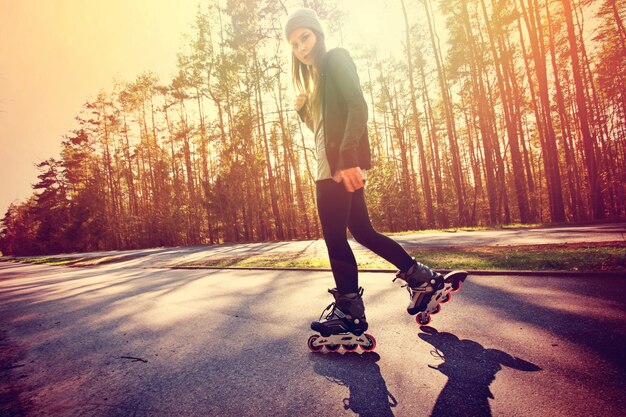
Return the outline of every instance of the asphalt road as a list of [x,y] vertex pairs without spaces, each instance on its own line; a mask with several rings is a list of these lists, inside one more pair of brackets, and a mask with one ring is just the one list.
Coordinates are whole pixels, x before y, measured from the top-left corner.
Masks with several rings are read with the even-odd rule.
[[472,276],[427,328],[420,328],[406,312],[407,292],[391,282],[393,274],[369,273],[361,276],[370,330],[379,343],[374,353],[310,353],[306,346],[309,324],[332,299],[325,289],[333,284],[325,272],[182,270],[129,268],[116,264],[91,268],[73,268],[0,263],[0,416],[16,416],[475,416],[626,416],[626,281],[622,278],[597,277],[581,278],[556,277]]

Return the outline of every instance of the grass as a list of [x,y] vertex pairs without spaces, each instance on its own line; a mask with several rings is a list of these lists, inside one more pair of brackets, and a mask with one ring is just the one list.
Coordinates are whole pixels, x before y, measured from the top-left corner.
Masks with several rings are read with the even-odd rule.
[[126,261],[134,258],[137,256],[128,255],[102,256],[80,257],[47,256],[41,257],[18,257],[6,256],[0,257],[0,261],[11,261],[21,263],[38,264],[42,264],[56,266],[69,266],[80,267],[93,266]]
[[415,249],[410,251],[413,256],[427,264],[443,269],[498,270],[528,270],[547,271],[554,270],[577,271],[626,271],[626,244],[619,242],[592,244],[555,244],[535,246],[486,246]]
[[8,260],[21,263],[38,264],[42,264],[58,266],[70,266],[87,260],[90,258],[76,257],[60,257],[51,256],[47,257],[18,257],[20,258],[12,257],[3,257],[2,260]]
[[[436,247],[426,248],[416,247],[408,248],[408,252],[419,261],[437,269],[496,270],[528,270],[547,271],[554,270],[577,271],[626,271],[626,244],[622,242],[603,242],[599,243],[545,245],[535,246],[496,246]],[[182,265],[182,266],[239,267],[313,268],[330,268],[327,258],[308,257],[299,252],[295,253],[278,253],[271,255],[254,255],[243,258],[208,259]],[[395,268],[369,251],[359,250],[355,255],[360,269]]]
[[482,231],[508,229],[534,229],[546,226],[540,223],[530,224],[523,224],[512,224],[493,226],[478,226],[456,227],[441,229],[433,229],[413,230],[398,232],[385,232],[385,235],[394,236],[400,236],[412,234],[431,233],[441,232],[454,233],[462,231],[470,232],[473,231]]
[[[570,271],[626,271],[626,241],[590,243],[506,246],[461,246],[439,247],[407,247],[408,252],[419,261],[437,269],[445,270],[454,269],[477,270],[524,270],[547,271],[557,270]],[[231,267],[302,268],[309,269],[330,268],[329,262],[325,255],[307,255],[300,252],[278,252],[267,255],[253,255],[245,257],[209,258],[180,265],[186,267]],[[72,266],[93,266],[130,260],[137,256],[123,256],[80,257],[26,257],[20,258],[4,257],[0,259],[27,263]],[[354,251],[360,269],[391,269],[395,267],[364,248]]]

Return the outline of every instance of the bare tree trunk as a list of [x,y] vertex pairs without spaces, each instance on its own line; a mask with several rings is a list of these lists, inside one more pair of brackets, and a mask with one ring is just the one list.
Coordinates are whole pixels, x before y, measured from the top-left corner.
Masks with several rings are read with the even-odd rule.
[[123,130],[125,142],[123,148],[125,158],[127,162],[127,166],[125,167],[126,177],[129,189],[129,201],[131,216],[136,216],[138,213],[138,207],[136,191],[135,190],[134,177],[132,169],[132,162],[130,154],[130,146],[128,132],[128,127],[126,119],[126,114],[123,114],[123,121],[124,125]]
[[381,140],[379,130],[379,126],[376,117],[377,115],[375,102],[374,97],[374,91],[373,84],[371,76],[371,65],[367,65],[370,99],[371,103],[372,123],[374,130],[374,134],[372,138],[372,144],[374,145],[375,155],[378,159],[381,155],[381,147],[380,149]]
[[429,29],[432,47],[436,62],[440,87],[443,103],[444,112],[446,121],[447,134],[449,143],[452,165],[452,177],[454,182],[456,194],[458,213],[458,223],[461,225],[466,224],[465,193],[462,171],[456,133],[452,100],[451,100],[443,67],[441,61],[441,54],[437,45],[436,36],[433,28],[432,17],[430,10],[430,0],[422,0],[426,13]]
[[[511,158],[513,174],[520,219],[521,223],[528,223],[529,219],[529,212],[528,197],[526,191],[523,163],[520,151],[516,127],[517,126],[514,102],[516,98],[512,91],[511,85],[516,83],[514,76],[513,67],[509,59],[502,57],[510,57],[511,53],[506,47],[501,34],[503,29],[497,11],[493,13],[494,18],[491,24],[490,22],[484,0],[481,0],[481,4],[484,18],[485,19],[490,48],[493,59],[503,109],[508,140],[511,152]],[[496,38],[493,30],[500,34],[497,38],[498,45],[500,49],[500,55],[499,57],[495,46]],[[492,1],[492,10],[496,7]]]
[[181,113],[181,129],[180,133],[183,143],[183,151],[186,173],[186,178],[188,193],[188,203],[190,208],[189,213],[189,223],[192,229],[188,231],[189,240],[193,244],[198,244],[198,239],[196,204],[196,194],[194,182],[194,172],[191,157],[191,149],[189,139],[189,130],[187,122],[187,116],[183,98],[178,100]]
[[389,104],[392,111],[393,124],[395,135],[398,141],[401,164],[400,168],[401,186],[402,184],[401,190],[402,194],[410,203],[404,205],[403,207],[405,211],[402,227],[406,230],[410,230],[411,220],[414,214],[411,209],[415,207],[416,211],[418,206],[414,195],[412,195],[409,177],[408,160],[408,155],[406,141],[404,132],[400,118],[400,111],[397,100],[398,100],[398,93],[395,89],[396,87],[394,84],[394,95],[389,97]]
[[524,0],[519,0],[530,41],[537,79],[539,84],[539,96],[541,104],[541,119],[544,130],[541,139],[542,149],[544,154],[543,161],[546,173],[550,205],[551,221],[556,222],[565,222],[565,214],[563,202],[558,154],[554,129],[552,120],[546,66],[544,57],[543,38],[539,18],[539,7],[535,4],[531,3],[529,7],[530,13],[528,13]]
[[575,157],[569,146],[569,138],[571,138],[571,132],[567,116],[567,112],[559,75],[555,48],[556,42],[552,28],[551,17],[548,2],[545,6],[548,25],[547,24],[549,39],[550,53],[555,84],[555,95],[561,127],[561,131],[564,154],[565,158],[567,175],[570,212],[574,221],[579,221],[582,217],[581,205],[579,201],[580,191],[577,186],[575,173],[576,165]]
[[594,149],[595,145],[595,139],[591,134],[589,127],[589,118],[586,103],[584,89],[581,76],[581,67],[579,62],[578,51],[571,7],[570,0],[561,0],[563,7],[567,27],[571,61],[572,65],[572,75],[574,79],[577,108],[580,122],[580,126],[583,142],[583,147],[585,154],[585,162],[589,184],[590,194],[590,202],[592,209],[592,214],[594,219],[601,219],[605,217],[604,208],[604,203],[601,190],[600,178],[598,174],[595,153]]
[[[282,87],[280,72],[277,72],[276,81],[277,81],[278,91],[276,103],[279,120],[279,124],[281,129],[281,133],[284,138],[289,138],[290,145],[287,150],[291,168],[293,169],[297,200],[299,211],[298,213],[304,222],[305,228],[305,236],[308,240],[312,238],[311,231],[311,227],[304,196],[300,172],[299,158],[295,158],[293,147],[293,138],[294,136],[286,122],[284,116],[284,109],[281,91]],[[295,231],[297,237],[301,237],[298,227]]]
[[429,95],[427,85],[426,76],[422,59],[418,58],[418,66],[422,89],[421,91],[423,99],[424,110],[430,149],[430,156],[435,186],[435,192],[437,205],[436,212],[437,219],[433,226],[439,226],[445,228],[449,227],[449,220],[447,215],[447,211],[445,207],[445,200],[443,190],[441,167],[441,163],[439,151],[439,140],[437,130],[436,122]]
[[109,190],[109,200],[110,202],[108,206],[109,216],[107,220],[110,223],[113,240],[113,246],[115,249],[119,249],[121,243],[118,224],[119,220],[118,199],[118,192],[114,182],[114,172],[111,155],[109,147],[110,138],[109,123],[108,125],[109,116],[106,109],[106,105],[104,98],[101,102],[100,115],[100,120],[103,130],[103,144],[105,171],[105,175]]
[[[262,111],[258,120],[261,125],[265,157],[265,162],[269,184],[271,205],[275,223],[275,232],[278,240],[285,240],[285,232],[283,228],[283,221],[281,211],[279,207],[279,197],[276,188],[276,182],[270,156],[267,133],[265,125],[265,119],[264,114]],[[259,97],[261,107],[263,103]],[[256,60],[256,52],[255,54],[255,62]]]
[[476,102],[472,104],[476,111],[483,147],[483,152],[485,164],[485,171],[487,182],[487,190],[489,205],[489,224],[494,225],[499,223],[499,219],[497,207],[497,198],[498,182],[496,176],[497,165],[494,159],[496,152],[492,135],[488,111],[490,107],[488,103],[486,93],[479,66],[479,52],[475,43],[472,31],[472,26],[467,8],[466,0],[462,0],[461,21],[465,34],[465,38],[468,43],[467,47],[470,54],[470,79],[474,98]]
[[428,171],[428,165],[426,161],[426,156],[417,108],[417,100],[413,76],[413,63],[411,51],[412,47],[410,36],[410,27],[408,21],[404,0],[401,0],[405,24],[406,40],[406,50],[408,66],[408,73],[410,89],[412,111],[413,113],[413,124],[417,141],[420,162],[422,190],[424,194],[425,202],[426,222],[431,228],[434,224],[434,213],[432,199],[430,180],[430,175]]

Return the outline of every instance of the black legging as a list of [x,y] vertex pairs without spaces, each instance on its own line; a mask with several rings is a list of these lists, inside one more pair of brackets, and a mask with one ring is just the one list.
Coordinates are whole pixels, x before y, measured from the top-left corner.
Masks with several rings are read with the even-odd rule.
[[347,191],[342,183],[338,183],[331,179],[316,182],[318,212],[334,278],[339,294],[358,292],[358,272],[355,258],[347,240],[347,227],[356,241],[391,263],[402,271],[408,270],[414,261],[399,244],[390,238],[379,233],[372,227],[369,217],[365,200],[363,188],[351,193]]

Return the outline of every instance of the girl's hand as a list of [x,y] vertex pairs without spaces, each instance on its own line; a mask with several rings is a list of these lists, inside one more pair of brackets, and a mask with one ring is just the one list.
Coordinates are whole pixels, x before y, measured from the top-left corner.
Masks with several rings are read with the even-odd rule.
[[337,182],[343,182],[344,186],[348,192],[353,192],[364,187],[364,180],[362,170],[358,167],[354,167],[343,170],[338,170],[333,178]]
[[296,99],[294,107],[297,112],[298,112],[301,110],[305,103],[307,99],[307,94],[305,93],[300,93]]

